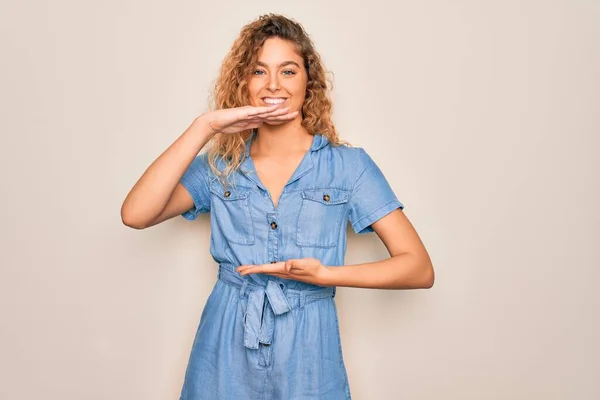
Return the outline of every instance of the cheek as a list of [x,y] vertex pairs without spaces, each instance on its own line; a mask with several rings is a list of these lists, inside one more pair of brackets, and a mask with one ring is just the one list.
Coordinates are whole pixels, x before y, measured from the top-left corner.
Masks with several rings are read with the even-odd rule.
[[251,105],[258,105],[258,99],[259,101],[258,95],[260,91],[260,86],[255,83],[257,82],[252,80],[248,82],[247,87],[250,99]]
[[247,87],[249,92],[251,96],[257,96],[262,87],[262,85],[260,81],[256,79],[249,79],[247,82]]
[[294,102],[298,104],[302,104],[305,100],[306,91],[306,87],[304,86],[299,85],[299,86],[295,88],[293,95],[294,99]]
[[307,86],[305,81],[301,81],[299,82],[295,82],[295,83],[292,88],[290,88],[293,92],[294,97],[297,97],[300,101],[304,101],[304,98],[306,94],[306,90]]
[[299,80],[298,82],[294,82],[294,83],[292,90],[296,93],[294,94],[300,95],[304,94],[306,90],[306,82]]

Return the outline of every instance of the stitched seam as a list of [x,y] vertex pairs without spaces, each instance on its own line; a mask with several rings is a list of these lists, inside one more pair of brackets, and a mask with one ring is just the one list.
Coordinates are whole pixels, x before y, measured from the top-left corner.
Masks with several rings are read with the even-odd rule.
[[353,228],[357,225],[362,221],[368,218],[374,214],[378,212],[383,208],[387,206],[392,203],[396,202],[398,200],[394,199],[386,203],[372,212],[361,218],[353,224],[352,223]]

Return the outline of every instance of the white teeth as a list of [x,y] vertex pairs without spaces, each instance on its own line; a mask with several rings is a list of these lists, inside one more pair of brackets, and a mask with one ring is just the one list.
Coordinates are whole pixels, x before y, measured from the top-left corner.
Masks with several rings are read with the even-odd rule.
[[270,104],[279,104],[283,103],[286,99],[280,98],[266,98],[264,99],[265,103]]

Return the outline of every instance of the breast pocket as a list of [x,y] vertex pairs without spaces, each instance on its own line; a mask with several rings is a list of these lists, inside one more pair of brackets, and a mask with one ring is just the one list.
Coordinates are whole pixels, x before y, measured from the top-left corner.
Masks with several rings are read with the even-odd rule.
[[342,189],[326,189],[316,189],[304,190],[301,192],[302,200],[297,223],[297,245],[303,247],[320,247],[327,248],[336,246],[339,239],[340,230],[343,224],[350,191]]
[[224,188],[217,179],[211,183],[210,188],[212,195],[212,199],[211,212],[216,219],[217,224],[225,238],[230,242],[243,245],[253,245],[255,241],[255,236],[253,224],[250,212],[249,196],[251,192],[250,189],[241,187],[229,188]]

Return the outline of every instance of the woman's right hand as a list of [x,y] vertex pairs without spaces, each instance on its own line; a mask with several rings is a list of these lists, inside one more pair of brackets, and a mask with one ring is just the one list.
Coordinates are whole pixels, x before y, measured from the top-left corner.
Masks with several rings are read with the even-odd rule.
[[270,106],[247,106],[225,109],[215,110],[203,115],[207,122],[209,128],[213,134],[219,133],[228,134],[235,133],[259,127],[264,122],[284,122],[294,120],[297,116],[299,111],[289,112],[290,107],[278,109],[278,105]]

